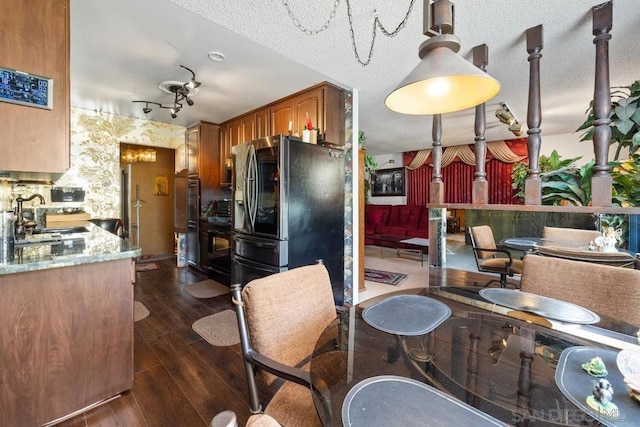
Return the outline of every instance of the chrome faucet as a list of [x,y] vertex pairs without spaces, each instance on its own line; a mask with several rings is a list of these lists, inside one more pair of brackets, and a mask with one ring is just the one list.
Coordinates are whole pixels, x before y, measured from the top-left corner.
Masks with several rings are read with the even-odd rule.
[[37,197],[40,201],[40,204],[43,205],[46,203],[44,197],[39,194],[34,194],[29,197],[23,198],[20,194],[16,199],[16,203],[17,205],[15,215],[16,215],[15,226],[15,232],[14,239],[22,239],[26,236],[25,227],[25,223],[23,215],[22,207],[22,203],[26,201],[30,201]]

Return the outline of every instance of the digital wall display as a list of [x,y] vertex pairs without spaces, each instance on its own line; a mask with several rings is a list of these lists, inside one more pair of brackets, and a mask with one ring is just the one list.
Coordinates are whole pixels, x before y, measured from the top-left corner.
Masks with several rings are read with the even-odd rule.
[[52,109],[53,105],[53,79],[35,75],[16,70],[0,67],[0,101],[22,105],[46,109]]

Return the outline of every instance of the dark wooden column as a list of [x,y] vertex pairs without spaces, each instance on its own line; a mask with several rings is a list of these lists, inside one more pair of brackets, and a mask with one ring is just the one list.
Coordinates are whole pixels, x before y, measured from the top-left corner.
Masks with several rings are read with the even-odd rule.
[[[474,149],[476,162],[474,180],[472,190],[472,203],[477,204],[488,204],[488,183],[486,177],[485,165],[486,157],[486,139],[485,135],[486,127],[486,113],[485,102],[475,107],[475,140]],[[473,64],[484,72],[488,63],[488,48],[486,44],[482,44],[473,48]]]
[[437,114],[433,116],[432,136],[433,140],[432,158],[434,170],[432,180],[430,184],[430,190],[429,199],[430,203],[444,203],[444,185],[442,179],[441,167],[442,161],[442,149],[441,142],[442,132],[441,115]]
[[608,163],[608,153],[611,134],[610,122],[611,102],[609,75],[609,66],[608,43],[611,38],[612,18],[612,1],[593,7],[593,27],[594,43],[596,47],[596,55],[593,112],[594,116],[594,130],[593,141],[595,157],[594,175],[592,179],[592,205],[597,206],[611,206],[612,200],[612,180]]
[[529,161],[528,177],[525,181],[525,204],[530,205],[541,205],[542,201],[539,162],[541,142],[540,128],[541,120],[540,75],[540,59],[542,56],[541,51],[543,47],[543,25],[539,25],[526,30],[528,59],[530,66],[527,124],[528,126],[528,139],[527,146]]

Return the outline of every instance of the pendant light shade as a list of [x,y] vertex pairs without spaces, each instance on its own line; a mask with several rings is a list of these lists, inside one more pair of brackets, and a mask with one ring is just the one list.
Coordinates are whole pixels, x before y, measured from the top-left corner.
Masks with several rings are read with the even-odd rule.
[[423,33],[431,38],[420,44],[419,51],[420,62],[402,82],[385,98],[385,105],[390,109],[399,113],[417,115],[431,115],[448,113],[462,110],[477,106],[493,98],[500,90],[500,83],[480,69],[457,54],[460,49],[460,39],[453,34],[454,22],[454,4],[448,0],[424,0],[424,16]]

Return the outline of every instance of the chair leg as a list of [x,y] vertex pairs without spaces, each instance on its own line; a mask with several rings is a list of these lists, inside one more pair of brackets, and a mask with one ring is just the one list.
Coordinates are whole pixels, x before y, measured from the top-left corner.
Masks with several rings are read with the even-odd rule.
[[[492,279],[486,283],[481,287],[483,287],[485,288],[490,286],[493,283],[497,283],[501,285],[501,287],[505,287],[503,286],[502,285],[502,281],[497,279]],[[474,282],[474,285],[472,286],[477,287],[481,285],[477,282]]]
[[249,354],[250,350],[248,332],[246,321],[246,316],[244,312],[244,306],[242,302],[241,289],[241,284],[234,284],[231,286],[232,300],[235,306],[237,318],[245,371],[246,379],[249,393],[250,403],[250,410],[252,414],[257,414],[262,412],[262,407],[260,403],[259,398],[255,375],[254,365],[249,360]]

